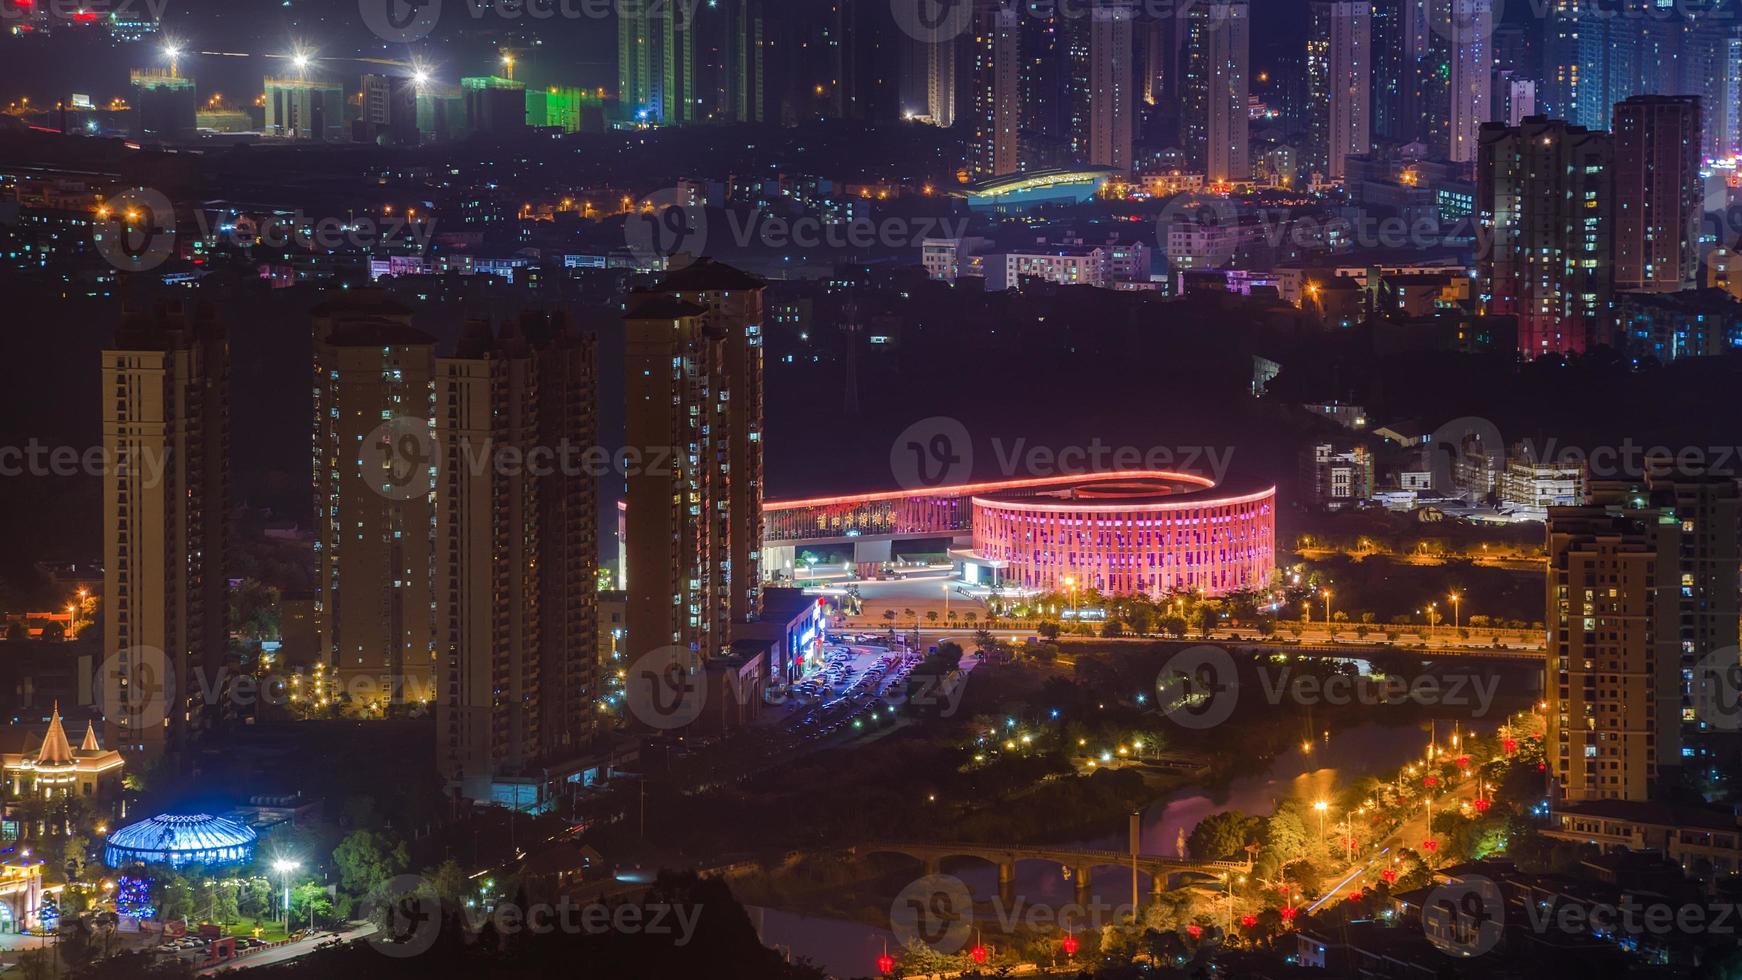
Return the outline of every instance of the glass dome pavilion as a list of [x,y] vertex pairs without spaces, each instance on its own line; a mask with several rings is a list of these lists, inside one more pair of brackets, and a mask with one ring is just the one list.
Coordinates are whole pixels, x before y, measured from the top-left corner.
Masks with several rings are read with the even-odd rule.
[[136,863],[166,864],[177,868],[188,865],[225,865],[246,863],[252,860],[257,837],[255,829],[235,821],[206,814],[182,815],[163,814],[127,825],[109,836],[104,851],[104,861],[109,867],[117,868]]

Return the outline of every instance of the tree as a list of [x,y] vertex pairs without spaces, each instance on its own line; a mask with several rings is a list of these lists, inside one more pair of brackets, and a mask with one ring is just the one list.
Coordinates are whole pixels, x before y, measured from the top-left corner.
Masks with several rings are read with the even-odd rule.
[[325,888],[318,883],[310,881],[299,885],[292,889],[291,904],[292,922],[306,924],[308,928],[315,928],[318,923],[325,922],[330,923],[333,918],[333,908]]
[[408,852],[403,842],[390,840],[386,835],[367,830],[358,830],[347,836],[334,850],[333,857],[340,875],[340,887],[352,896],[361,897],[403,871],[409,866]]
[[1193,829],[1187,841],[1189,855],[1200,860],[1227,860],[1237,858],[1248,845],[1259,840],[1265,824],[1261,818],[1245,816],[1238,811],[1231,810],[1212,814],[1200,821]]
[[1047,639],[1056,641],[1060,634],[1061,630],[1059,623],[1048,620],[1037,624],[1036,629],[1037,634]]
[[926,611],[926,618],[928,622],[935,623],[939,620],[939,612],[934,609]]
[[1170,615],[1161,618],[1158,625],[1162,631],[1177,639],[1185,636],[1189,625],[1183,617],[1176,615]]
[[886,608],[882,614],[883,618],[887,621],[892,622],[896,619],[897,613],[893,608]]

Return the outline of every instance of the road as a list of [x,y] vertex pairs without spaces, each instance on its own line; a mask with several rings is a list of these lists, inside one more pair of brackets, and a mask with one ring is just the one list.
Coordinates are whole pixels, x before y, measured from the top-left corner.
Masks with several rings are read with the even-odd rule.
[[[324,932],[312,937],[253,953],[226,964],[210,967],[197,971],[198,976],[208,976],[281,963],[292,960],[311,952],[334,937],[334,933]],[[375,933],[376,929],[373,924],[361,924],[350,927],[336,934],[344,941],[362,940]]]

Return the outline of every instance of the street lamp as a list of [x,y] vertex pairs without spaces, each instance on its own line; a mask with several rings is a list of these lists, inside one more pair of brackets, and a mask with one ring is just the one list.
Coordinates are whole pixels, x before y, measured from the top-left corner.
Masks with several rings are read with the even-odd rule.
[[1460,619],[1460,612],[1461,594],[1455,591],[1449,594],[1449,598],[1454,608],[1454,630],[1459,629]]
[[1062,581],[1069,591],[1071,600],[1072,618],[1075,619],[1077,607],[1076,602],[1076,579],[1072,576],[1065,576]]
[[1319,835],[1322,841],[1324,834],[1324,815],[1328,808],[1327,801],[1320,800],[1313,803],[1313,809],[1318,812],[1319,824]]
[[299,862],[293,860],[280,858],[274,861],[272,868],[281,875],[283,884],[283,901],[284,917],[286,932],[289,933],[291,901],[291,893],[290,874],[300,867]]
[[1325,621],[1328,625],[1331,621],[1331,605],[1332,591],[1328,588],[1321,590],[1325,605]]

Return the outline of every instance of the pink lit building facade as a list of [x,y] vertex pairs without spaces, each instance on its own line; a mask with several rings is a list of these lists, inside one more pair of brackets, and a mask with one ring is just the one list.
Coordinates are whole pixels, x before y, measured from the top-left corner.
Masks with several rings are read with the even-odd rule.
[[775,557],[801,543],[852,542],[863,572],[871,569],[891,538],[948,538],[962,577],[971,582],[1053,591],[1066,588],[1064,579],[1109,593],[1162,595],[1179,590],[1215,595],[1268,586],[1275,570],[1275,487],[1230,489],[1196,474],[1155,471],[1124,471],[1078,476],[1004,481],[766,503],[764,554]]

